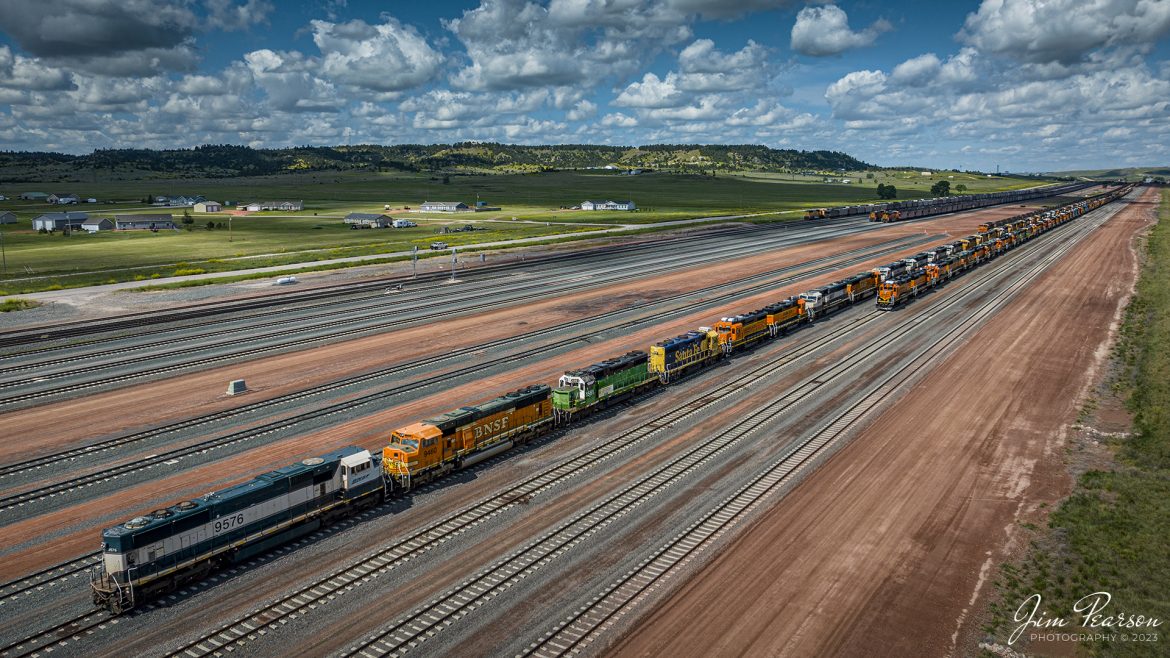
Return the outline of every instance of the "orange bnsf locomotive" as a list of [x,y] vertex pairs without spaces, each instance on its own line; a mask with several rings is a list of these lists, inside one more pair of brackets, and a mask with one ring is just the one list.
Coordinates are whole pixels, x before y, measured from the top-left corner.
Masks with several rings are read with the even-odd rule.
[[523,443],[551,429],[553,418],[549,386],[539,383],[505,395],[483,404],[463,407],[436,417],[412,424],[394,431],[389,445],[383,449],[383,473],[395,490],[406,490],[458,469],[470,466]]

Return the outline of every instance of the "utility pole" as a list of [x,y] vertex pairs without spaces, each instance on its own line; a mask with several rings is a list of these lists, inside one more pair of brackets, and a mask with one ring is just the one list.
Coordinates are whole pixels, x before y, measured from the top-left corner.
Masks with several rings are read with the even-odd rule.
[[229,242],[232,242],[232,215],[229,215]]
[[414,245],[412,248],[412,279],[417,279],[417,268],[418,250],[418,246]]
[[2,227],[0,230],[0,260],[2,260],[3,266],[3,278],[7,280],[7,275],[6,254],[4,246],[3,233]]
[[451,283],[454,283],[456,279],[455,278],[457,262],[457,249],[452,247],[451,268]]

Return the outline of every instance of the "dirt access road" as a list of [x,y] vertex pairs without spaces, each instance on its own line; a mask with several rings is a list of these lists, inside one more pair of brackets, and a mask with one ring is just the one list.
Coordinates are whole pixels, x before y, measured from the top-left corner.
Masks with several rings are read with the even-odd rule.
[[1134,237],[1154,221],[1157,195],[1147,192],[1054,266],[925,379],[881,415],[850,444],[739,537],[728,548],[645,617],[609,652],[619,656],[684,655],[756,655],[779,656],[840,655],[967,655],[975,652],[978,630],[971,627],[970,611],[981,605],[992,566],[1003,559],[1019,516],[1062,496],[1070,487],[1061,459],[1067,426],[1075,419],[1078,402],[1103,359],[1137,275]]

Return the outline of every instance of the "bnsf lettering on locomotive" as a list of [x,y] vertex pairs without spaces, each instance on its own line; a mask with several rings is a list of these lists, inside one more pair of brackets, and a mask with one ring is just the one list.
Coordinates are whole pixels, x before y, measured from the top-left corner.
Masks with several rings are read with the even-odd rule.
[[475,427],[474,434],[475,440],[498,432],[508,428],[508,417],[503,417],[494,421]]

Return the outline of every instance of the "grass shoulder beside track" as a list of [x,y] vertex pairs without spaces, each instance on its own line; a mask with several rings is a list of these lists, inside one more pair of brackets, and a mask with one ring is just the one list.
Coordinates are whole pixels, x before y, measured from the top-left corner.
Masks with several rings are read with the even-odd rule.
[[11,312],[25,310],[39,306],[41,303],[31,300],[16,298],[9,298],[0,302],[0,312]]
[[[983,629],[1001,649],[1028,615],[1017,612],[1028,597],[1039,594],[1048,617],[1064,617],[1070,626],[1037,630],[1041,632],[1117,634],[1114,638],[1076,642],[1076,652],[1083,655],[1134,656],[1165,655],[1170,645],[1170,563],[1165,545],[1170,534],[1170,350],[1170,234],[1170,191],[1163,191],[1158,223],[1148,236],[1140,277],[1114,349],[1110,390],[1132,414],[1131,432],[1095,434],[1105,445],[1102,457],[1078,478],[1071,494],[1050,515],[1047,529],[1039,530],[1023,560],[1002,565],[988,622]],[[1112,599],[1101,615],[1150,616],[1162,621],[1160,626],[1138,628],[1080,627],[1085,615],[1074,611],[1078,601],[1096,592],[1107,592]],[[1090,398],[1078,422],[1093,427],[1099,404]],[[1070,461],[1078,461],[1085,449],[1074,442],[1070,448]],[[1156,636],[1156,640],[1120,640],[1121,634]],[[1019,651],[1018,639],[1011,648]],[[1030,653],[1037,647],[1023,646]]]

